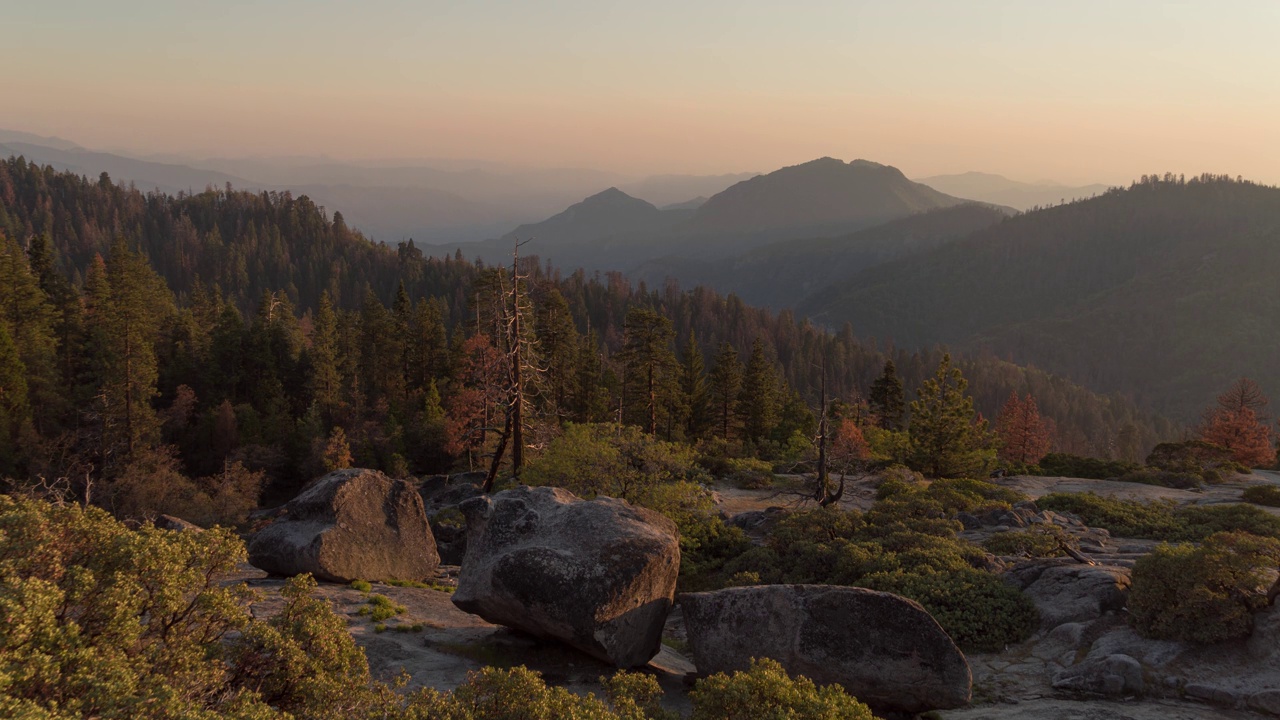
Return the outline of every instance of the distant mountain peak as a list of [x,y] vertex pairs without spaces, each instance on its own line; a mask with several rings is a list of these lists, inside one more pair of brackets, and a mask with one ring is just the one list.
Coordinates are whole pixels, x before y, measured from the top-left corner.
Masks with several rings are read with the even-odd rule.
[[733,233],[757,233],[786,229],[795,237],[796,231],[815,235],[848,232],[918,212],[960,204],[961,200],[907,179],[897,168],[863,159],[848,162],[832,157],[822,157],[740,182],[711,198],[698,209],[690,228],[698,232]]
[[579,204],[610,202],[635,202],[649,204],[645,201],[632,196],[614,186],[586,198]]

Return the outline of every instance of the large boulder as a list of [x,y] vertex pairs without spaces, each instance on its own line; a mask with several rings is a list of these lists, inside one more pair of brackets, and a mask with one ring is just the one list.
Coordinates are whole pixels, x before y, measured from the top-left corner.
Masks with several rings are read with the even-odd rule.
[[1018,565],[1005,574],[1007,581],[1023,590],[1036,605],[1040,615],[1042,628],[1047,630],[1064,623],[1096,620],[1108,611],[1118,611],[1126,607],[1131,581],[1131,572],[1129,568],[1105,565],[1086,565],[1068,559],[1032,561]]
[[281,509],[274,522],[255,534],[249,546],[249,563],[272,574],[289,576],[307,572],[320,579],[343,583],[355,580],[422,580],[434,576],[440,561],[420,496],[410,484],[368,469],[336,470],[315,481]]
[[966,706],[971,699],[972,679],[968,661],[935,619],[917,603],[896,595],[859,588],[813,585],[778,585],[732,588],[713,592],[682,594],[679,598],[696,667],[701,674],[747,670],[753,658],[769,657],[779,662],[789,673],[803,675],[820,684],[838,683],[860,700],[878,709],[915,713]]
[[475,497],[459,506],[467,522],[467,547],[453,601],[457,607],[487,620],[541,637],[559,640],[618,667],[644,666],[660,649],[662,627],[673,600],[680,559],[676,525],[662,515],[609,497],[585,502],[564,489],[522,487],[490,496]]

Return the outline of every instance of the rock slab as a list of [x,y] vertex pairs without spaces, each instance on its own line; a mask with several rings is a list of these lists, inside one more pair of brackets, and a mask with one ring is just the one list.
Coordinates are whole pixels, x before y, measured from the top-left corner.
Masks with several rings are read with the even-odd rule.
[[360,579],[375,581],[398,580],[422,580],[433,577],[440,561],[419,493],[407,482],[391,479],[379,472],[360,469],[336,470],[315,481],[281,509],[275,521],[255,535],[249,546],[249,563],[275,576],[309,573],[322,580],[345,583]]
[[680,561],[677,527],[663,515],[609,497],[585,501],[560,488],[520,488],[474,498],[459,505],[467,524],[466,548],[453,601],[458,608],[493,622],[541,637],[559,640],[618,667],[642,667],[660,651],[663,624],[672,604]]
[[971,699],[972,675],[966,658],[930,614],[915,602],[896,595],[857,588],[814,585],[775,585],[732,588],[713,592],[682,594],[679,599],[695,661],[700,674],[747,670],[752,659],[767,657],[778,661],[791,675],[805,675],[820,685],[836,683],[873,708],[913,713],[966,706]]
[[1042,629],[1048,630],[1064,623],[1095,621],[1108,611],[1118,611],[1126,607],[1131,581],[1130,568],[1104,565],[1086,565],[1067,560],[1049,560],[1045,561],[1032,561],[1015,567],[1006,574],[1007,580],[1024,591],[1036,605],[1040,615]]

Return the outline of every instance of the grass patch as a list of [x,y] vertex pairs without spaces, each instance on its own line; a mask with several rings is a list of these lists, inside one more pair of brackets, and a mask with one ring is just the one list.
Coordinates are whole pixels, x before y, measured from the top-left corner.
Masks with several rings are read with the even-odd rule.
[[457,589],[453,586],[436,582],[428,582],[401,580],[388,580],[386,584],[397,587],[424,589],[428,589],[452,594]]
[[688,642],[681,639],[664,637],[662,640],[662,644],[683,655],[688,655],[689,651],[689,646]]
[[374,622],[378,623],[396,616],[405,612],[406,608],[393,602],[390,598],[380,594],[374,594],[368,599],[368,604],[360,609],[359,614],[363,616],[369,616]]
[[362,580],[353,580],[350,585],[355,590],[366,593],[370,592],[373,586],[368,581]]

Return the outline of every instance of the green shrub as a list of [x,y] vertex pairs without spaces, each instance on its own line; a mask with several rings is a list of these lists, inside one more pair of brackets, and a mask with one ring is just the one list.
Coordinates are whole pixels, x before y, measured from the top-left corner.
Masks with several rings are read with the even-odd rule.
[[635,504],[644,504],[645,495],[654,487],[668,482],[707,480],[707,475],[697,464],[696,452],[690,447],[653,438],[634,426],[595,424],[568,424],[563,435],[551,442],[544,453],[526,467],[520,479],[530,485],[547,485],[565,488],[582,497],[589,498],[601,495],[624,499]]
[[874,716],[869,708],[835,685],[819,687],[806,677],[790,678],[779,663],[769,659],[756,659],[747,672],[736,672],[731,676],[721,673],[700,680],[690,694],[693,710],[690,720],[755,720],[776,718],[780,720],[873,720]]
[[[1178,489],[1194,489],[1202,487],[1207,481],[1205,474],[1186,472],[1178,472],[1149,467],[1127,473],[1115,479],[1122,482],[1128,482],[1168,487]],[[1209,471],[1208,475],[1216,478],[1216,474]]]
[[1045,526],[1041,525],[1028,530],[1013,530],[994,534],[983,543],[984,547],[993,554],[1007,556],[1024,556],[1034,558],[1047,558],[1062,555],[1063,533],[1054,526]]
[[738,458],[719,456],[703,456],[698,459],[699,466],[703,467],[714,477],[727,480],[742,489],[762,489],[771,487],[775,480],[774,467],[772,463],[754,458]]
[[1116,536],[1172,541],[1198,541],[1218,532],[1247,532],[1255,535],[1280,539],[1280,518],[1256,507],[1244,504],[1196,505],[1178,507],[1171,501],[1142,502],[1103,497],[1092,493],[1055,493],[1040,498],[1037,505],[1044,509],[1075,513],[1086,525],[1105,528]]
[[1174,503],[1166,501],[1147,503],[1103,497],[1093,493],[1053,493],[1037,499],[1037,504],[1041,509],[1074,513],[1088,526],[1105,528],[1115,535],[1125,537],[1156,539],[1170,539],[1178,536],[1180,528],[1173,514]]
[[1273,507],[1280,507],[1280,486],[1270,485],[1256,485],[1245,489],[1242,494],[1242,499],[1247,502]]
[[[962,648],[983,650],[1020,641],[1034,624],[1034,607],[1020,591],[1004,584],[998,577],[974,568],[985,558],[982,550],[955,537],[960,524],[947,518],[940,502],[921,489],[877,503],[866,514],[829,507],[786,515],[775,526],[764,547],[753,548],[725,564],[725,572],[734,584],[810,583],[867,586],[904,595],[923,604]],[[974,493],[976,488],[954,483],[936,492],[947,497]]]
[[1045,476],[1070,477],[1105,480],[1122,476],[1141,468],[1136,463],[1119,460],[1104,460],[1063,453],[1048,453],[1038,463],[1040,474]]
[[1267,579],[1260,570],[1280,565],[1280,540],[1261,538],[1244,533],[1219,533],[1209,536],[1201,546],[1162,544],[1135,564],[1129,601],[1130,620],[1135,630],[1146,637],[1202,643],[1211,643],[1248,636],[1253,628],[1253,613],[1266,605]]
[[967,651],[986,652],[999,652],[1005,647],[1025,640],[1034,631],[1039,619],[1034,603],[1023,593],[993,574],[969,567],[940,573],[918,572],[913,573],[899,572],[877,574],[866,577],[860,584],[872,589],[895,593],[919,602],[938,622],[959,646]]
[[1280,539],[1280,518],[1256,506],[1240,503],[1212,505],[1195,505],[1182,507],[1175,511],[1175,517],[1181,525],[1181,532],[1172,540],[1202,540],[1215,533],[1222,532],[1244,532],[1258,536]]
[[355,590],[366,593],[371,592],[372,586],[368,581],[362,580],[356,580],[351,582],[351,587]]
[[405,612],[406,608],[395,603],[385,595],[373,594],[367,601],[368,605],[360,610],[360,615],[368,615],[376,624]]

